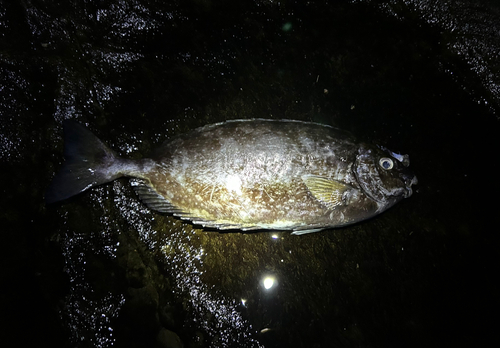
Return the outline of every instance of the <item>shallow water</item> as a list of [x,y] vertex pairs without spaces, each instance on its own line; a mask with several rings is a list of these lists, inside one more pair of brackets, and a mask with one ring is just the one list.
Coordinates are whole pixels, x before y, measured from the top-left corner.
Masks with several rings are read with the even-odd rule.
[[[496,283],[498,238],[491,226],[499,205],[490,201],[500,191],[493,168],[498,151],[499,73],[496,57],[500,46],[494,17],[499,8],[493,2],[369,1],[322,2],[266,1],[173,1],[163,5],[153,1],[73,1],[57,4],[45,1],[0,4],[0,155],[3,183],[2,216],[1,338],[18,341],[18,346],[49,345],[56,347],[359,347],[482,346],[497,325],[488,315],[498,304]],[[172,136],[206,124],[232,119],[256,117],[313,121],[344,128],[365,139],[411,155],[411,166],[420,180],[412,196],[380,216],[354,226],[297,237],[280,231],[252,234],[205,232],[175,218],[150,211],[140,202],[126,179],[96,188],[60,204],[45,206],[43,193],[62,160],[62,119],[77,119],[123,156],[139,159]]]

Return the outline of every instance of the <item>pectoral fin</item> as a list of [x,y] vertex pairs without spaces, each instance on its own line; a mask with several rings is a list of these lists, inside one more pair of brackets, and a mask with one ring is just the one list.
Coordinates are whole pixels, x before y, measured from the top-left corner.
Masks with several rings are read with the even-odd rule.
[[310,175],[303,175],[302,179],[310,192],[315,198],[326,206],[330,209],[332,209],[337,206],[345,203],[345,197],[344,195],[351,187],[335,180],[325,178],[320,176]]

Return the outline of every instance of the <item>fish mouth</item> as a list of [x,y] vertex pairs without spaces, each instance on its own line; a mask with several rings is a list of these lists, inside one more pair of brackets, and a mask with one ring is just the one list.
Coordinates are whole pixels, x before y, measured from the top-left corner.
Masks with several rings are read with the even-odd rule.
[[416,176],[414,175],[403,175],[405,174],[401,175],[401,178],[405,185],[405,189],[406,191],[404,194],[404,198],[407,198],[411,196],[413,192],[412,187],[410,186],[415,185],[418,183],[418,180]]

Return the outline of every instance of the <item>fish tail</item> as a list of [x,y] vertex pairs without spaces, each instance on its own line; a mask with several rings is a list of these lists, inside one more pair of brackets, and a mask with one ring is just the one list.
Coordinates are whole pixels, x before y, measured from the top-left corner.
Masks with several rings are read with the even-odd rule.
[[120,160],[114,152],[91,132],[79,123],[69,120],[63,122],[64,136],[64,155],[65,161],[59,171],[55,176],[46,193],[45,197],[46,203],[51,203],[63,200],[82,192],[89,188],[109,182],[123,175],[116,170],[119,166],[114,165]]

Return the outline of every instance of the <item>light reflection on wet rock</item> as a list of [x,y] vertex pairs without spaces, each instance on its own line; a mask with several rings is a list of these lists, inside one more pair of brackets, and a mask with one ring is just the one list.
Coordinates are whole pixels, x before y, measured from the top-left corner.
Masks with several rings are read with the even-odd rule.
[[108,259],[109,255],[105,252],[107,246],[112,246],[113,242],[94,237],[97,235],[79,234],[69,230],[62,238],[62,248],[66,264],[65,270],[69,277],[70,285],[69,293],[64,300],[64,305],[60,310],[61,317],[65,321],[70,332],[70,337],[73,344],[85,341],[96,347],[111,347],[115,341],[113,320],[117,317],[125,302],[125,297],[121,294],[113,293],[109,290],[96,287],[102,279],[96,279],[97,274],[103,275],[99,269],[101,265],[97,266],[96,274],[96,265],[103,253],[107,254],[103,259]]

